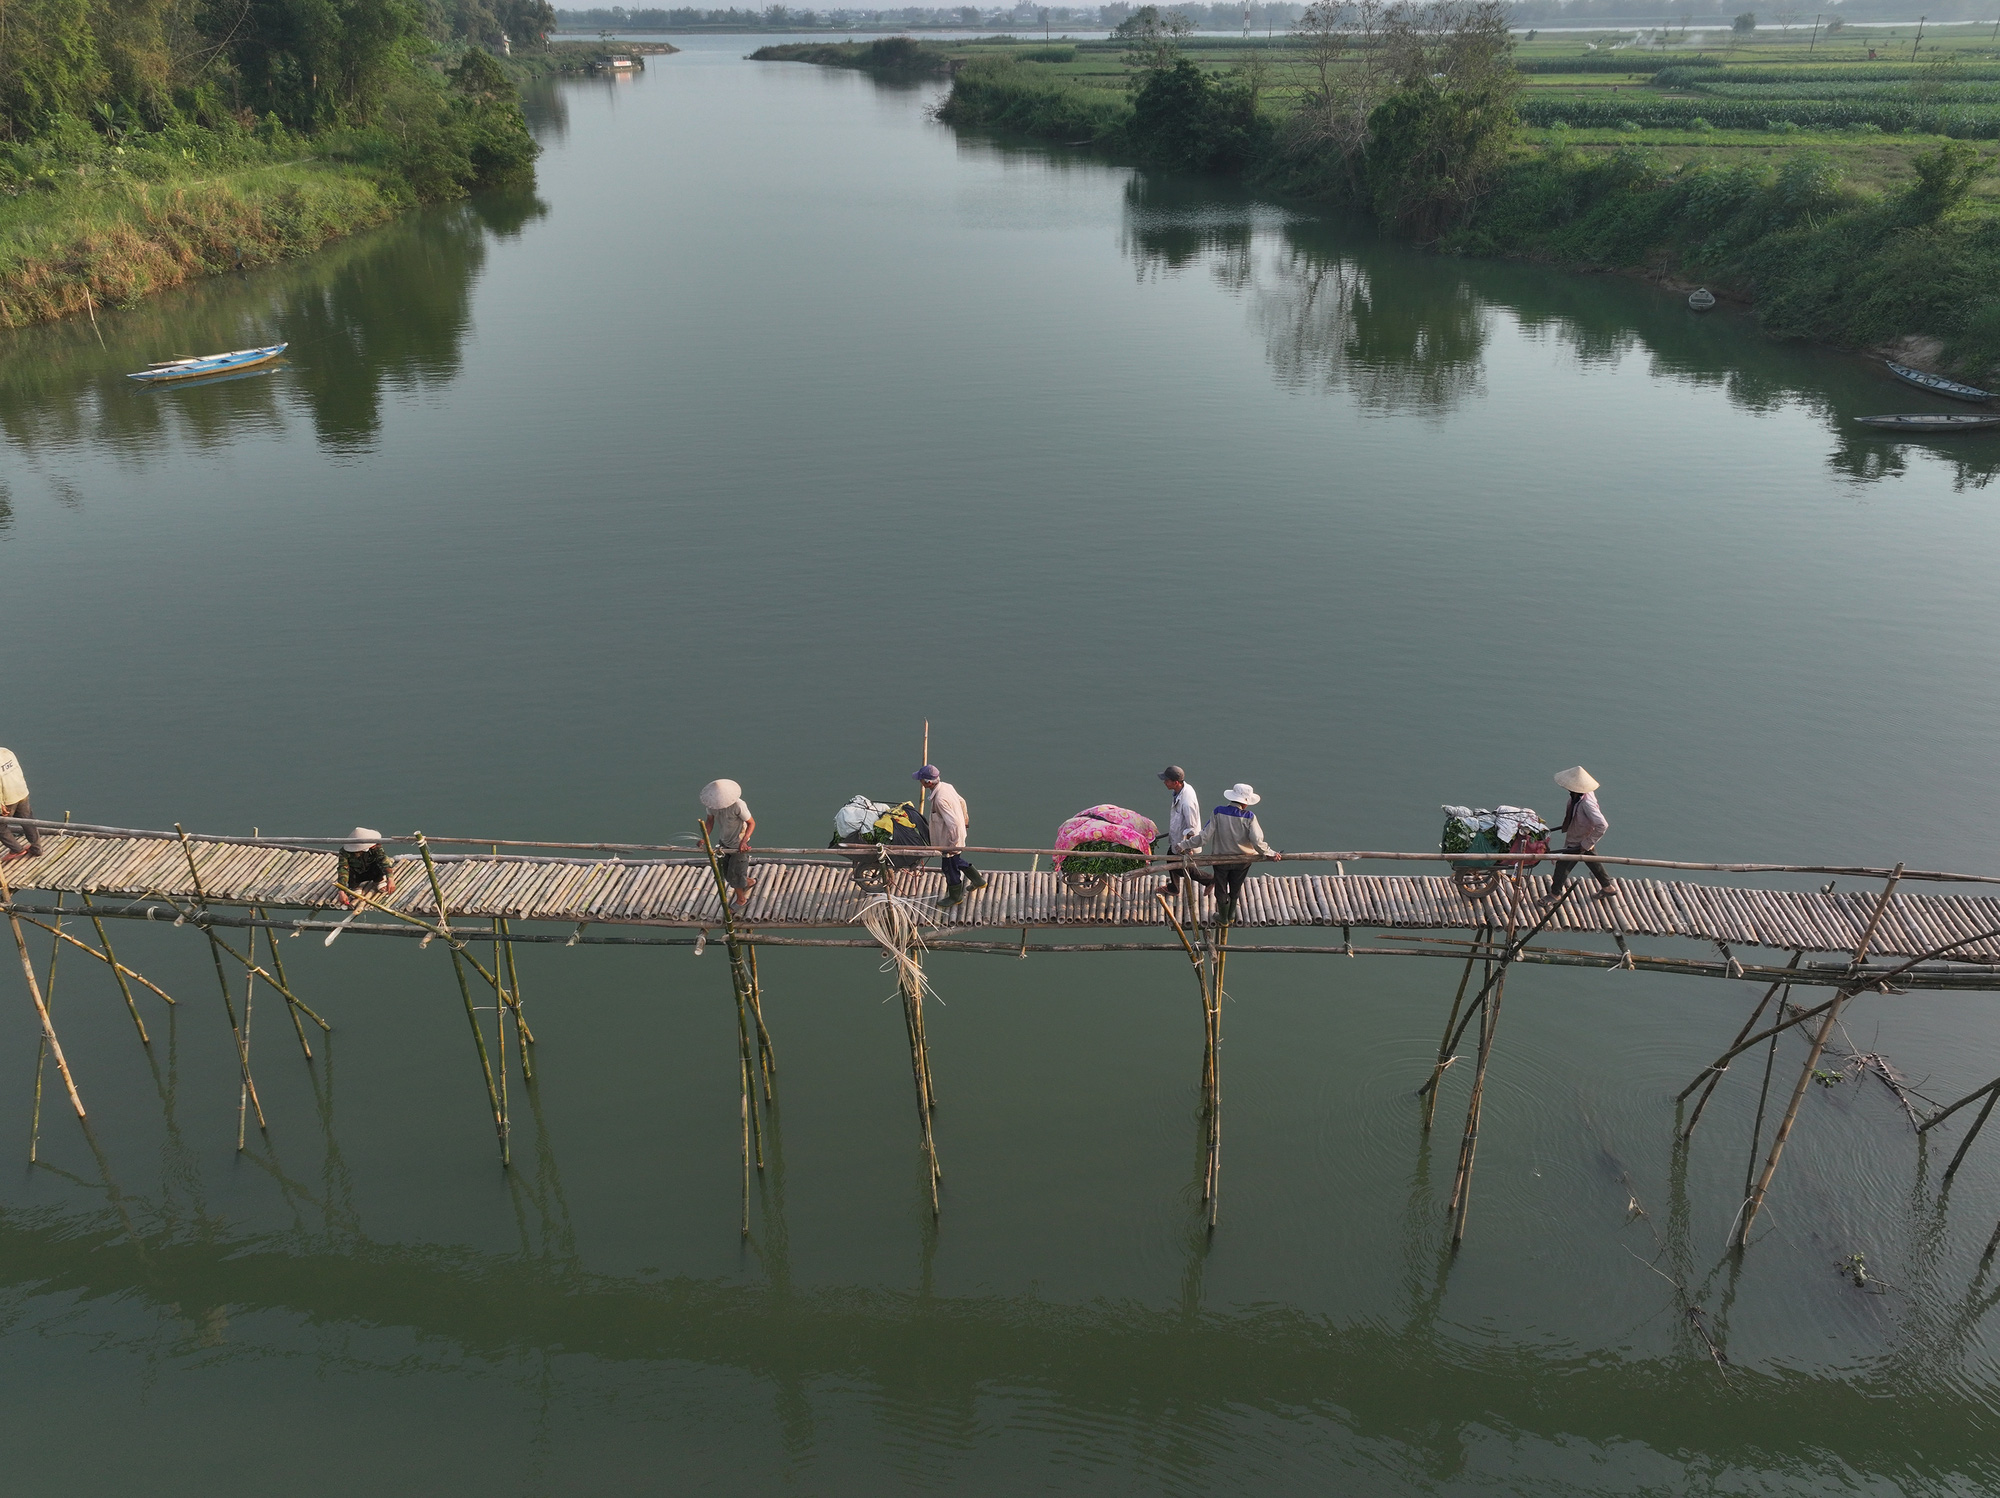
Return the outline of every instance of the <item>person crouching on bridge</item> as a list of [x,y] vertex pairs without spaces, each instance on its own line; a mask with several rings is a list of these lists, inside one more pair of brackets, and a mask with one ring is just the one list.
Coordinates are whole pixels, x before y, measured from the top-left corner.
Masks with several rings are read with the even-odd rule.
[[1249,873],[1251,863],[1257,856],[1280,861],[1283,855],[1270,847],[1251,808],[1262,800],[1249,784],[1237,783],[1224,792],[1224,803],[1216,807],[1202,833],[1201,854],[1221,860],[1213,865],[1217,924],[1232,922],[1238,898]]
[[939,902],[940,908],[951,908],[962,902],[968,894],[985,886],[987,879],[962,856],[969,830],[969,812],[966,802],[950,783],[943,782],[937,767],[926,764],[913,773],[912,778],[920,782],[927,795],[927,815],[931,845],[941,851],[940,864],[947,886],[946,893]]
[[721,864],[724,881],[733,892],[731,898],[738,907],[746,905],[757,881],[749,877],[751,836],[757,823],[743,799],[740,784],[730,779],[719,779],[709,783],[700,793],[701,804],[708,810],[702,821]]
[[381,834],[373,829],[356,827],[343,844],[338,873],[341,906],[350,907],[355,903],[353,891],[377,898],[393,895],[395,887],[390,864],[381,844]]
[[[1569,793],[1568,805],[1559,828],[1564,836],[1563,854],[1586,854],[1594,851],[1609,825],[1594,794],[1600,783],[1579,765],[1555,774],[1554,782]],[[1556,860],[1548,898],[1552,900],[1560,895],[1578,860],[1571,857]],[[1612,880],[1600,862],[1585,858],[1585,865],[1600,886],[1596,899],[1610,898],[1614,892]]]
[[[27,783],[17,758],[11,750],[0,747],[0,815],[30,820],[33,816]],[[4,845],[5,851],[0,857],[1,863],[28,856],[39,856],[42,852],[38,829],[31,825],[25,827],[13,822],[0,821],[0,845]]]

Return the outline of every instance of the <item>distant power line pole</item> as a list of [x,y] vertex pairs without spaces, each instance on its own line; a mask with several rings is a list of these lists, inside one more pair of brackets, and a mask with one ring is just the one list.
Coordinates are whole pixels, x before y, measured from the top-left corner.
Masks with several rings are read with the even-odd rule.
[[1816,47],[1816,41],[1818,32],[1823,18],[1821,15],[1815,14],[1814,27],[1812,38],[1809,47],[1809,54],[1810,56]]
[[1927,16],[1920,16],[1919,29],[1912,49],[1912,62],[1916,60],[1918,50],[1920,47],[1924,24],[1927,20]]

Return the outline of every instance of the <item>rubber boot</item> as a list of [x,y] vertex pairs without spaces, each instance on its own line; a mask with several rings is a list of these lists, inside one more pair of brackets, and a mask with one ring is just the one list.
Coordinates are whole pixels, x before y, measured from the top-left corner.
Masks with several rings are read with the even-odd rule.
[[966,889],[968,894],[985,887],[989,881],[980,871],[968,865],[966,869],[967,877]]
[[966,896],[967,888],[963,882],[949,887],[945,895],[937,902],[940,909],[951,909],[962,903]]

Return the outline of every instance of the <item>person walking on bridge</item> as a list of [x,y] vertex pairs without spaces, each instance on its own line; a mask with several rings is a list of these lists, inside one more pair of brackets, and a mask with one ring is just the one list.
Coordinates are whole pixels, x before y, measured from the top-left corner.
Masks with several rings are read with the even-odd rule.
[[706,812],[702,821],[721,866],[725,884],[733,891],[732,901],[740,907],[746,905],[757,881],[749,877],[751,837],[757,823],[743,799],[740,785],[731,779],[718,779],[705,786],[700,793],[700,801]]
[[1281,861],[1283,855],[1268,844],[1252,808],[1262,799],[1248,783],[1237,783],[1224,792],[1224,803],[1216,807],[1203,831],[1200,852],[1224,861],[1213,865],[1217,924],[1227,924],[1233,920],[1237,900],[1250,870],[1250,863],[1258,857]]
[[[0,814],[10,818],[31,819],[33,815],[26,781],[17,757],[10,749],[0,748]],[[0,845],[4,845],[5,851],[0,857],[0,862],[9,862],[22,857],[39,856],[42,852],[38,828],[0,820]]]
[[1189,856],[1199,853],[1202,841],[1202,820],[1197,792],[1186,782],[1185,773],[1179,765],[1170,765],[1157,777],[1164,783],[1172,798],[1168,826],[1168,852],[1181,858],[1181,862],[1169,867],[1166,878],[1167,893],[1173,896],[1184,878],[1191,878],[1200,885],[1214,884],[1214,875],[1203,867],[1186,861]]
[[[1555,784],[1569,792],[1568,805],[1559,828],[1564,836],[1563,855],[1578,855],[1592,853],[1609,826],[1595,795],[1600,783],[1579,765],[1554,775]],[[1560,895],[1578,860],[1575,856],[1556,860],[1549,892],[1551,901]],[[1601,863],[1585,857],[1584,864],[1600,886],[1595,898],[1606,899],[1614,895],[1613,882]]]
[[967,895],[985,886],[987,879],[962,856],[969,832],[969,813],[966,802],[950,783],[943,782],[936,766],[925,764],[911,776],[923,786],[928,798],[927,816],[931,845],[940,851],[940,862],[947,886],[946,893],[939,902],[940,908],[949,909],[962,902]]

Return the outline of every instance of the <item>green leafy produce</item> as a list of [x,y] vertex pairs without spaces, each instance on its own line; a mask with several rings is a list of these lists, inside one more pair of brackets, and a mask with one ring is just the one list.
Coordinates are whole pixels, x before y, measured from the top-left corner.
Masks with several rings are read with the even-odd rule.
[[[1077,877],[1093,875],[1114,876],[1133,872],[1145,866],[1147,858],[1137,855],[1125,844],[1105,839],[1084,840],[1063,855],[1062,871],[1066,877]],[[1106,857],[1078,857],[1081,852],[1117,853],[1124,856]]]

